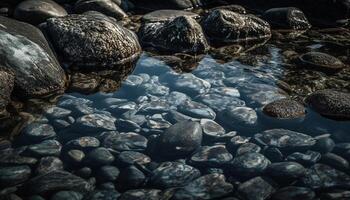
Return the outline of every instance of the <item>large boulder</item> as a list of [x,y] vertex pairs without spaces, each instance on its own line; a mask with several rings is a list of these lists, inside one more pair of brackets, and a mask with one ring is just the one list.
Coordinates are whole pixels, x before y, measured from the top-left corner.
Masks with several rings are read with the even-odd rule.
[[55,2],[51,0],[27,0],[22,2],[16,7],[16,8],[14,12],[14,17],[19,20],[23,21],[36,25],[46,21],[48,18],[55,17],[62,17],[67,15],[67,13],[65,9]]
[[245,15],[223,9],[218,9],[211,12],[202,20],[201,24],[205,33],[210,40],[214,43],[220,43],[227,44],[244,41],[259,40],[265,40],[271,38],[271,32],[269,24],[263,20],[253,15]]
[[10,98],[14,85],[14,77],[13,73],[9,72],[8,72],[5,70],[1,70],[1,66],[0,69],[0,117],[6,115],[6,107],[8,104],[10,100]]
[[52,39],[53,44],[59,53],[63,56],[63,60],[75,66],[87,68],[92,67],[99,67],[103,68],[110,67],[120,67],[124,64],[135,61],[139,56],[141,52],[141,48],[138,42],[137,36],[133,32],[110,20],[108,18],[98,17],[91,15],[77,15],[73,14],[60,18],[52,18],[48,20],[46,29],[50,38]]
[[66,77],[56,58],[44,36],[40,30],[29,24],[3,17],[0,17],[0,58],[1,56],[0,64],[6,68],[12,70],[15,74],[15,95],[27,98],[44,96],[50,94],[61,91],[64,89]]
[[142,45],[148,47],[152,47],[160,51],[178,53],[189,53],[194,54],[203,53],[210,49],[202,29],[195,19],[189,16],[181,16],[166,21],[158,22],[143,23],[139,31],[139,35]]
[[349,99],[350,97],[350,93],[346,93],[332,90],[320,90],[322,91],[317,91],[310,95],[307,99],[307,101],[312,108],[313,109],[317,112],[324,116],[332,118],[343,119],[350,119],[350,103]]

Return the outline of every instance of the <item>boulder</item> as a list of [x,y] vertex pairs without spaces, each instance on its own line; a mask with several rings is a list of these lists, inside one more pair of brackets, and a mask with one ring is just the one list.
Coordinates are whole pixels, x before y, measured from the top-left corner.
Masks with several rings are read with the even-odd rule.
[[113,0],[80,0],[75,3],[75,8],[74,8],[77,13],[83,13],[89,11],[97,11],[111,17],[113,17],[118,20],[120,20],[128,16],[127,15]]
[[308,21],[308,20],[304,14],[300,9],[293,7],[285,7],[281,8],[273,8],[268,10],[264,13],[263,17],[272,27],[273,28],[290,29],[295,30],[306,30],[310,28],[311,28],[311,24]]

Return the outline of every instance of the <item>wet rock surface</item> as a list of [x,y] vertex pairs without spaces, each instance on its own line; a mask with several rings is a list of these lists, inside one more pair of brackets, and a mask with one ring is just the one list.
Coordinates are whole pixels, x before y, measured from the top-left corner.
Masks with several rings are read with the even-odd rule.
[[[0,57],[0,109],[2,113],[0,117],[0,199],[230,199],[234,200],[349,199],[349,174],[350,150],[349,123],[347,114],[350,72],[348,68],[350,36],[343,9],[348,7],[345,1],[320,0],[311,4],[314,0],[298,1],[254,1],[255,10],[248,0],[243,2],[203,0],[199,1],[99,0],[54,0],[59,6],[52,4],[49,10],[36,5],[25,19],[17,19],[34,24],[44,21],[36,28],[21,22],[12,22],[16,9],[29,2],[34,5],[50,1],[4,1],[0,2],[0,15],[10,18],[0,18],[0,28],[3,32],[19,39],[26,45],[29,40],[42,49],[36,50],[4,39]],[[27,96],[33,85],[28,80],[33,77],[43,82],[37,82],[40,92]],[[315,15],[318,21],[333,23],[333,28],[325,29],[315,24]],[[50,63],[42,62],[42,52],[50,55]],[[66,93],[60,96],[50,95],[62,91],[67,86]],[[17,71],[24,67],[27,77]],[[59,7],[63,8],[62,16],[54,16],[60,11]],[[32,59],[35,55],[41,58],[38,62]],[[38,74],[45,74],[44,78],[38,78]],[[131,31],[138,32],[139,39]],[[53,73],[55,67],[60,70]]]

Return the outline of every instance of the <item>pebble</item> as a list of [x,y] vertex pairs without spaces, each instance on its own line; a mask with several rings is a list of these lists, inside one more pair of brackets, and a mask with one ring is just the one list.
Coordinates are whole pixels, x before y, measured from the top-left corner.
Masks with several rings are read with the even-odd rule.
[[271,163],[265,156],[259,153],[249,152],[236,157],[233,160],[227,167],[228,172],[235,175],[243,177],[253,177],[262,174],[265,170]]
[[107,165],[111,164],[115,159],[113,155],[109,152],[109,150],[103,147],[99,147],[99,148],[94,149],[87,153],[85,157],[84,162],[87,166],[96,167],[100,166]]
[[114,134],[111,134],[104,139],[102,143],[102,146],[112,149],[116,151],[144,151],[147,147],[148,139],[143,136],[136,133],[130,132],[126,133]]
[[267,181],[262,177],[258,176],[240,184],[237,191],[238,191],[239,196],[240,196],[245,199],[250,200],[264,200],[269,198],[275,191],[275,187],[268,181]]
[[47,173],[51,171],[58,170],[63,170],[63,163],[59,158],[51,156],[47,156],[49,157],[45,157],[41,158],[35,171],[37,175],[38,174],[43,174]]
[[191,164],[192,164],[199,167],[221,167],[233,159],[233,156],[229,153],[224,145],[216,145],[214,146],[203,146],[199,149],[191,156],[190,160]]
[[96,175],[97,181],[103,183],[108,182],[112,182],[116,181],[120,173],[120,172],[118,168],[113,166],[106,165],[104,166],[103,166],[96,171]]

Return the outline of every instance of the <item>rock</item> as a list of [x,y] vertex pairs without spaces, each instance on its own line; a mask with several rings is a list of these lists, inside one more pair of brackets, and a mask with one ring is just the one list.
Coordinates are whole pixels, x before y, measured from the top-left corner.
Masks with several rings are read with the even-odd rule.
[[97,11],[111,17],[113,17],[118,20],[120,20],[126,17],[127,17],[127,15],[117,4],[112,1],[114,0],[80,0],[75,3],[75,5],[74,10],[78,13],[83,13],[89,11]]
[[306,111],[303,105],[296,101],[289,99],[281,99],[270,103],[265,106],[264,105],[263,111],[266,115],[277,118],[282,119],[292,119],[302,117],[306,114]]
[[45,110],[45,116],[50,119],[64,119],[68,117],[69,117],[72,112],[71,110],[66,109],[55,106],[53,107],[51,107]]
[[272,162],[280,162],[284,160],[284,156],[281,151],[277,148],[273,147],[267,147],[266,149],[265,147],[263,154]]
[[271,129],[254,135],[254,139],[260,144],[267,146],[276,147],[283,151],[289,151],[293,152],[301,150],[307,150],[311,148],[316,142],[316,140],[310,136],[301,133],[283,129]]
[[36,174],[45,174],[51,171],[59,170],[63,170],[63,163],[59,158],[51,156],[47,156],[49,157],[45,157],[41,158],[36,169]]
[[242,155],[246,153],[260,153],[261,149],[261,147],[253,143],[247,142],[249,143],[245,143],[241,145],[240,145],[235,153],[237,153],[234,155],[238,156]]
[[21,156],[18,152],[14,152],[13,150],[8,150],[10,151],[2,150],[4,151],[0,151],[0,155],[1,159],[0,160],[0,165],[2,166],[21,165],[28,165],[32,166],[36,164],[38,160],[34,158],[30,157]]
[[191,164],[192,164],[199,167],[221,167],[233,159],[233,156],[229,153],[224,145],[216,145],[214,146],[203,146],[199,149],[191,156],[190,160]]
[[278,163],[273,163],[268,166],[266,170],[266,173],[270,176],[274,178],[276,180],[284,182],[287,182],[291,180],[295,180],[305,175],[306,171],[306,170],[301,164],[294,162],[280,162]]
[[96,177],[98,181],[103,183],[106,182],[112,182],[116,181],[120,173],[119,169],[117,167],[106,165],[107,166],[103,166],[97,170],[96,175]]
[[231,106],[223,110],[218,113],[218,120],[230,128],[237,131],[244,132],[251,131],[255,131],[258,126],[258,117],[256,112],[254,109],[247,107],[243,107]]
[[343,157],[350,161],[350,143],[337,143],[334,148],[333,153],[334,153]]
[[253,177],[259,175],[265,171],[265,170],[271,163],[263,154],[257,153],[251,152],[253,153],[246,153],[236,157],[233,160],[227,167],[227,171],[231,174],[234,174],[241,177]]
[[199,123],[197,122],[186,121],[182,121],[173,125],[169,128],[161,135],[157,144],[158,149],[162,151],[161,154],[166,155],[173,156],[177,156],[188,155],[196,149],[201,146],[202,138],[202,130]]
[[178,111],[188,116],[193,118],[204,119],[210,119],[214,120],[216,116],[216,113],[209,107],[205,105],[194,101],[188,100],[182,104],[178,106]]
[[250,200],[264,200],[269,198],[275,191],[275,190],[274,186],[263,178],[261,177],[255,177],[239,185],[238,189],[238,193],[243,199]]
[[106,137],[103,142],[102,141],[104,147],[112,149],[116,151],[143,151],[146,149],[148,141],[145,137],[136,133],[129,132],[129,133],[112,134]]
[[70,141],[65,144],[64,149],[67,150],[72,149],[76,149],[80,150],[87,151],[91,150],[100,146],[100,142],[97,138],[93,137],[85,136],[86,137],[81,137]]
[[200,176],[200,172],[199,170],[188,165],[183,164],[178,162],[165,162],[161,164],[151,173],[153,174],[150,179],[150,184],[154,185],[155,187],[164,189],[174,187],[179,187],[184,186],[187,184]]
[[11,94],[13,90],[14,86],[14,74],[5,70],[1,70],[1,66],[0,69],[0,119],[2,116],[6,116],[7,114],[6,108],[9,103],[11,99]]
[[60,191],[56,193],[49,199],[52,200],[82,200],[84,196],[81,193],[73,191]]
[[152,10],[169,9],[181,10],[185,9],[189,9],[200,6],[201,5],[200,1],[196,0],[195,1],[189,0],[171,0],[166,2],[159,0],[152,1],[148,0],[143,0],[139,1],[132,1],[134,2],[137,9],[145,10],[148,11]]
[[313,200],[316,196],[315,192],[312,190],[308,188],[304,187],[291,186],[287,186],[278,190],[278,191],[273,194],[272,199],[275,200],[297,200],[301,199],[306,200]]
[[46,194],[53,191],[66,190],[70,190],[85,193],[89,191],[91,191],[92,187],[90,184],[83,179],[65,171],[58,171],[56,170],[33,178],[28,182],[25,184],[26,192],[32,194]]
[[117,183],[121,183],[116,185],[120,188],[120,190],[136,189],[142,186],[146,178],[146,177],[143,172],[142,172],[137,168],[134,166],[130,166],[121,170]]
[[311,28],[311,24],[308,21],[308,20],[304,14],[300,9],[293,7],[283,7],[281,8],[273,8],[268,10],[264,12],[263,19],[265,19],[272,27],[273,28],[277,28],[297,30],[306,30],[310,28]]
[[215,7],[211,9],[210,10],[210,11],[215,10],[227,10],[237,13],[242,14],[246,14],[246,12],[245,8],[239,5],[234,5],[234,4],[232,5],[226,5]]
[[326,193],[322,193],[321,195],[321,199],[324,200],[322,199],[329,200],[339,200],[346,199],[350,197],[350,191],[336,190],[335,191]]
[[349,168],[349,162],[345,159],[340,156],[333,153],[327,153],[322,155],[320,162],[321,163],[328,165],[335,168],[336,169],[347,172]]
[[88,167],[84,167],[79,169],[75,172],[76,175],[85,179],[91,178],[90,177],[92,173],[92,169]]
[[41,143],[28,146],[24,152],[22,153],[30,156],[38,157],[51,156],[59,156],[61,152],[62,146],[57,140],[46,140],[42,142]]
[[206,200],[209,199],[220,199],[220,198],[225,196],[232,192],[233,188],[231,184],[226,182],[224,175],[218,174],[210,174],[198,178],[176,192],[173,197],[174,200],[191,199],[191,200],[200,199]]
[[136,163],[140,165],[144,165],[151,162],[151,158],[144,154],[138,152],[132,151],[124,151],[120,153],[117,158],[117,163],[122,166],[128,166],[133,165]]
[[105,19],[97,18],[93,16],[85,15],[70,15],[60,18],[52,18],[47,21],[47,31],[55,47],[67,62],[74,63],[74,66],[80,66],[85,68],[89,67],[93,68],[97,66],[100,68],[111,67],[119,67],[119,69],[124,69],[119,66],[134,61],[139,57],[141,50],[137,37],[134,33],[117,24]]
[[28,180],[31,175],[31,170],[29,166],[25,165],[18,165],[20,166],[4,167],[0,167],[0,184],[1,188],[5,187],[12,186],[16,185],[25,181]]
[[315,145],[314,145],[312,149],[323,154],[326,153],[332,152],[335,146],[335,142],[330,138],[328,137],[325,137],[317,139],[317,141]]
[[99,114],[95,113],[97,114],[91,114],[85,115],[77,119],[75,123],[74,128],[78,130],[92,133],[97,134],[95,133],[106,131],[112,131],[116,130],[116,124],[115,126],[116,119],[110,115],[103,114]]
[[305,166],[309,166],[313,165],[321,159],[321,154],[317,152],[312,151],[308,151],[304,153],[299,152],[295,152],[289,155],[288,155],[286,159],[289,161],[294,161],[299,163]]
[[56,136],[56,134],[52,126],[48,124],[37,123],[35,122],[26,126],[22,131],[21,136],[20,136],[24,143],[36,143],[52,138]]
[[185,11],[179,10],[157,10],[146,14],[142,17],[142,21],[147,22],[158,22],[163,21],[172,20],[178,17],[183,16],[188,16],[194,18],[194,19],[199,18],[199,15],[192,12]]
[[333,188],[342,188],[349,189],[350,187],[350,176],[342,172],[323,164],[316,164],[310,168],[307,172],[305,177],[302,178],[301,183],[307,187],[314,189],[321,189],[323,190]]
[[129,190],[125,192],[120,196],[119,200],[156,200],[161,199],[162,195],[162,191],[161,190],[153,189],[136,189],[134,190]]
[[317,52],[309,52],[304,54],[299,57],[299,60],[303,66],[313,69],[318,70],[329,72],[332,72],[337,71],[345,67],[345,64],[337,58],[332,56],[325,53]]
[[101,147],[100,147],[90,151],[86,156],[84,161],[88,166],[95,167],[111,164],[114,160],[115,159],[113,155],[110,153],[108,149]]
[[48,95],[54,93],[62,92],[64,88],[66,78],[63,69],[61,68],[44,36],[40,30],[31,25],[7,18],[4,17],[0,17],[0,35],[1,39],[0,46],[2,50],[2,57],[0,64],[6,68],[12,70],[15,74],[16,95],[24,98],[39,97]]
[[115,190],[96,190],[86,197],[86,200],[115,200],[119,199],[120,193]]
[[312,108],[313,109],[317,112],[322,115],[330,118],[343,119],[350,119],[350,102],[347,100],[350,98],[350,94],[348,93],[340,92],[332,90],[321,90],[313,93],[307,98],[307,101]]
[[242,100],[238,98],[227,96],[225,96],[221,94],[206,94],[195,98],[197,99],[204,104],[208,106],[214,110],[218,112],[224,110],[225,108],[232,107],[240,107],[245,106],[245,102]]
[[269,24],[263,20],[255,16],[251,15],[244,15],[234,12],[227,10],[222,10],[218,9],[211,12],[202,20],[201,24],[205,33],[210,40],[214,43],[223,44],[231,44],[237,42],[249,41],[254,40],[268,40],[271,36],[271,32]]
[[34,25],[37,25],[44,22],[49,18],[54,17],[63,17],[67,15],[67,14],[66,10],[54,1],[50,0],[26,0],[17,5],[17,6],[14,11],[14,18],[21,21],[27,22]]
[[[167,80],[171,89],[178,91],[179,91],[186,94],[191,96],[192,97],[203,94],[207,93],[211,87],[211,84],[205,80],[197,77],[194,75],[190,73],[186,73],[178,76],[171,77]],[[186,100],[184,102],[188,101],[190,100]]]
[[210,48],[207,42],[202,29],[200,25],[192,18],[188,16],[181,16],[164,22],[157,22],[143,23],[138,33],[142,46],[148,47],[152,47],[160,51],[170,52],[177,53],[186,53],[197,54],[204,53]]
[[226,133],[225,129],[220,125],[214,121],[209,119],[201,119],[200,122],[201,128],[202,126],[203,136],[212,141],[223,141],[228,140],[236,135],[236,132],[232,132]]
[[72,149],[67,152],[65,156],[65,160],[70,164],[74,165],[78,165],[83,161],[85,157],[85,153],[84,152],[80,150]]

